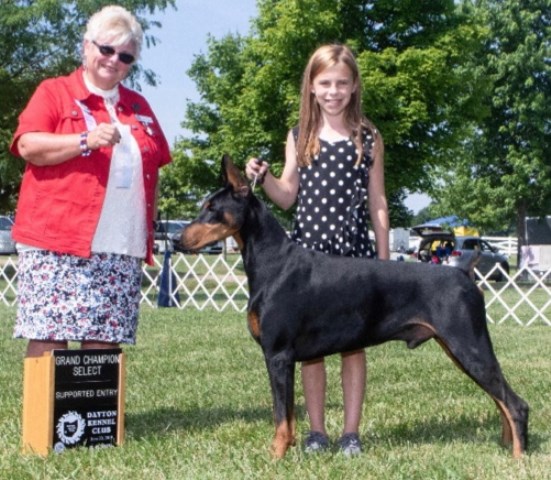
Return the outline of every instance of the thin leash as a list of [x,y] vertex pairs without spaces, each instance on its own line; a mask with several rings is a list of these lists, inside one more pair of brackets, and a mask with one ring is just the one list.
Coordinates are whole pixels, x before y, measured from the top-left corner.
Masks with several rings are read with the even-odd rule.
[[[255,174],[253,179],[251,183],[251,189],[254,193],[255,188],[259,178],[258,179],[258,174]],[[257,158],[256,157],[255,162],[257,165],[262,165],[263,161],[262,158]],[[260,183],[262,183],[261,181]]]

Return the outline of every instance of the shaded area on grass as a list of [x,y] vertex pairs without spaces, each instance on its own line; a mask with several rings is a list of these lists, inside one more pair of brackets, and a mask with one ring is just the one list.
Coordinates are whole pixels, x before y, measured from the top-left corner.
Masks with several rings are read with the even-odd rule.
[[[548,327],[491,326],[490,330],[496,352],[508,381],[531,406],[529,453],[521,461],[512,460],[508,449],[500,447],[501,423],[493,401],[454,366],[438,345],[431,341],[412,352],[399,342],[388,343],[368,350],[368,385],[361,430],[366,452],[358,458],[347,460],[337,453],[335,443],[342,427],[342,393],[340,387],[340,361],[337,355],[328,359],[327,427],[333,443],[331,453],[313,457],[305,456],[299,445],[291,450],[282,462],[273,462],[268,453],[273,431],[270,391],[261,350],[247,332],[245,313],[143,308],[136,346],[124,348],[127,358],[126,407],[126,441],[122,447],[95,451],[79,449],[43,459],[19,454],[22,362],[25,342],[10,339],[16,309],[0,306],[0,450],[0,479],[120,479],[145,478],[149,480],[182,479],[294,479],[299,478],[346,479],[514,479],[551,478],[551,406],[548,401],[551,378],[551,332]],[[301,383],[297,374],[296,389],[298,442],[302,441],[307,427]]]

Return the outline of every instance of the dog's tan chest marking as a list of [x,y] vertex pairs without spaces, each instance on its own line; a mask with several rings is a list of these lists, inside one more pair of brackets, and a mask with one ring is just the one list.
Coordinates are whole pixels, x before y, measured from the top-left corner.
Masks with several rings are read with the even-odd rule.
[[260,321],[257,312],[253,311],[249,311],[247,317],[248,315],[248,321],[249,329],[251,333],[252,336],[257,340],[259,339],[261,334]]

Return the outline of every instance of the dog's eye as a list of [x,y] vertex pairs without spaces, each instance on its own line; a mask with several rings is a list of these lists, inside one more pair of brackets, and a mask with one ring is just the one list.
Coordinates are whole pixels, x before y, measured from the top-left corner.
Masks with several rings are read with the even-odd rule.
[[217,208],[215,204],[211,202],[206,205],[206,211],[208,214],[209,221],[219,221],[223,218],[224,214],[224,211],[219,208]]

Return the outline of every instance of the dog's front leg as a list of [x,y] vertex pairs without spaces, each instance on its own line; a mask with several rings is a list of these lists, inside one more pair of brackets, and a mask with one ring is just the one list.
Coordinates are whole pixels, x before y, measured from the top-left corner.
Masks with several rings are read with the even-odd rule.
[[295,363],[286,352],[281,352],[271,357],[266,356],[266,361],[271,387],[273,403],[273,409],[275,428],[275,433],[272,445],[272,453],[275,458],[283,458],[288,448],[295,444],[295,434],[296,422],[294,412],[294,389]]

